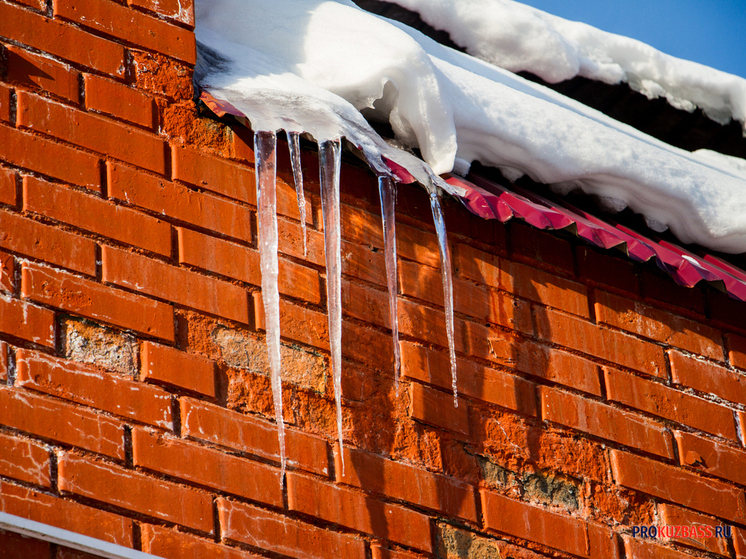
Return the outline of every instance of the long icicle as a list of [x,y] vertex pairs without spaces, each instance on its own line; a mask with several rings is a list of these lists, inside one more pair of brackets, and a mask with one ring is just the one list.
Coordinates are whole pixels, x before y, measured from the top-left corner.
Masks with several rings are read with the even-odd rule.
[[278,231],[276,211],[276,133],[259,131],[254,134],[255,159],[256,157],[258,224],[262,294],[265,315],[266,339],[269,358],[271,383],[280,450],[281,470],[281,483],[283,483],[286,464],[281,375],[280,330],[280,319],[278,283]]
[[287,132],[291,163],[295,186],[303,238],[304,258],[307,258],[307,241],[306,218],[306,209],[301,162],[300,139],[300,134],[296,132]]
[[453,285],[451,256],[447,236],[445,222],[438,192],[434,190],[430,192],[430,201],[439,247],[445,307],[446,330],[448,338],[454,402],[454,406],[458,408],[457,370],[456,361],[454,335],[453,294]]
[[392,179],[386,176],[378,175],[378,185],[382,216],[387,283],[389,294],[390,317],[391,322],[394,353],[395,392],[398,397],[401,361],[400,354],[398,320],[398,283],[396,234],[395,207],[397,192],[396,185]]
[[330,349],[336,408],[338,437],[343,473],[344,463],[341,398],[341,368],[342,364],[341,351],[342,319],[341,296],[341,233],[339,184],[341,161],[341,145],[339,140],[327,140],[320,143],[320,174],[322,209],[325,243],[327,301]]

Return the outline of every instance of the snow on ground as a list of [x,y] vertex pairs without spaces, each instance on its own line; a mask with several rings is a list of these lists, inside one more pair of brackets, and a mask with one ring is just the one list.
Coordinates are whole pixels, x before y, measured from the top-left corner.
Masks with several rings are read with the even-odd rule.
[[[690,154],[654,139],[589,108],[477,58],[443,47],[413,29],[360,10],[347,0],[197,0],[197,35],[204,56],[198,71],[202,85],[216,97],[227,100],[247,115],[255,129],[311,132],[317,141],[344,136],[361,148],[376,169],[388,158],[407,168],[422,183],[428,185],[430,168],[439,174],[455,169],[463,173],[474,160],[498,167],[513,179],[523,174],[561,190],[580,188],[627,205],[652,221],[666,225],[682,240],[729,252],[746,252],[746,179],[740,170],[718,158]],[[389,121],[400,142],[420,149],[427,166],[414,157],[385,143],[364,119]],[[700,80],[700,89],[718,91],[718,82],[692,66],[691,74]],[[501,27],[518,26],[518,31],[532,28],[531,11]],[[606,38],[587,29],[583,32],[595,40],[575,39],[578,44],[605,46]],[[568,42],[559,35],[556,44],[544,41],[536,51],[561,51],[558,46]],[[654,60],[655,55],[639,46],[640,67],[647,53]],[[576,53],[582,64],[590,64],[588,56]],[[446,6],[446,2],[428,0],[427,5]],[[480,4],[474,0],[454,4],[468,6]],[[495,5],[515,3],[494,0]],[[487,23],[480,34],[488,35]],[[609,62],[609,76],[615,63]]]
[[511,71],[529,71],[551,84],[579,76],[614,84],[627,81],[631,87],[651,98],[664,97],[674,106],[691,112],[696,107],[702,108],[712,119],[726,124],[732,117],[746,125],[746,79],[665,54],[640,41],[603,31],[583,23],[567,20],[511,0],[387,0],[418,13],[424,21],[437,29],[447,31],[454,42],[476,57]]

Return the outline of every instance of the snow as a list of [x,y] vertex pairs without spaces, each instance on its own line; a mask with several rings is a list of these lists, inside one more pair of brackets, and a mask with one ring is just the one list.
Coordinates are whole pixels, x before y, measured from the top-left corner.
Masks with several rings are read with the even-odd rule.
[[[217,98],[227,100],[248,117],[255,129],[307,132],[319,141],[344,137],[362,149],[375,172],[386,175],[391,167],[401,166],[424,185],[444,185],[436,175],[454,170],[465,172],[473,160],[497,167],[513,180],[523,174],[564,191],[576,188],[613,200],[618,207],[627,205],[653,222],[667,227],[684,242],[696,242],[710,248],[730,252],[746,252],[746,182],[742,173],[723,161],[685,152],[643,134],[604,115],[491,64],[443,46],[405,26],[365,12],[345,0],[277,0],[269,4],[255,0],[197,0],[197,36],[203,50],[198,72],[202,85]],[[420,149],[424,161],[383,141],[365,120],[389,121],[400,143]],[[719,82],[707,72],[688,66],[701,83],[700,89],[717,92]],[[558,50],[544,41],[536,51]],[[530,9],[516,8],[516,14],[536,14]],[[456,3],[465,6],[479,5],[473,1]],[[586,29],[588,37],[601,37]]]
[[746,80],[699,64],[667,55],[640,41],[603,31],[583,23],[567,20],[510,0],[388,0],[420,14],[423,20],[435,28],[448,32],[452,40],[471,54],[494,65],[516,72],[526,70],[553,84],[579,75],[611,84],[626,82],[634,89],[650,98],[665,97],[673,106],[690,112],[698,106],[714,120],[726,124],[732,117],[746,125]]

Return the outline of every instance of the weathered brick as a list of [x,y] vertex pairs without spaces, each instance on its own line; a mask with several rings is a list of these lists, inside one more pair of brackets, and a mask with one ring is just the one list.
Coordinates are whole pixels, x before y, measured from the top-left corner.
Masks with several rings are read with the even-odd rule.
[[81,363],[88,363],[110,371],[116,371],[134,379],[137,373],[138,349],[137,342],[134,336],[84,319],[62,316],[60,322],[61,352],[67,359]]
[[119,118],[146,128],[154,128],[156,119],[156,109],[154,101],[151,97],[140,91],[127,87],[121,83],[88,73],[84,74],[85,102],[86,109],[99,112]]
[[61,491],[93,499],[118,507],[192,528],[207,533],[213,533],[212,503],[209,495],[189,488],[106,463],[85,458],[61,451],[58,455],[58,484]]
[[17,269],[13,255],[0,251],[0,291],[3,291],[11,295],[15,293],[15,274]]
[[458,407],[454,406],[453,396],[440,391],[433,390],[418,383],[412,383],[409,413],[414,419],[464,435],[469,437],[468,403],[460,397]]
[[[352,276],[362,280],[382,286],[387,286],[385,262],[385,255],[381,252],[368,247],[342,241],[341,252],[342,274]],[[309,260],[314,261],[317,255],[321,260],[320,264],[324,265],[323,235],[309,229]]]
[[679,457],[681,464],[700,469],[715,476],[741,484],[746,486],[746,452],[729,447],[721,443],[685,432],[676,431],[674,435],[679,451]]
[[46,541],[25,536],[11,532],[0,531],[0,547],[3,559],[48,559],[51,555],[52,551],[52,547],[50,543]]
[[559,313],[550,309],[535,309],[535,315],[538,335],[543,339],[611,362],[656,376],[665,377],[666,371],[663,348],[637,339],[622,333],[606,329],[576,317]]
[[0,383],[4,383],[7,382],[9,365],[8,358],[8,345],[4,342],[0,342]]
[[[17,191],[16,186],[17,177],[16,173],[11,170],[0,167],[0,203],[6,204],[11,206],[15,206],[17,202]],[[0,105],[2,105],[2,100],[0,97]]]
[[[225,447],[272,460],[279,461],[279,445],[276,428],[274,423],[189,398],[180,398],[183,436],[218,444]],[[328,445],[323,439],[286,427],[285,440],[288,465],[322,475],[329,475],[329,466],[327,457]]]
[[354,344],[343,343],[342,352],[343,357],[362,363],[377,370],[392,371],[393,363],[393,344],[391,335],[371,328],[367,328],[347,321],[343,321],[342,328],[342,340],[357,340]]
[[[434,309],[408,300],[398,300],[398,314],[399,330],[401,334],[438,345],[448,349],[449,345],[446,328],[445,314],[442,309]],[[454,344],[456,352],[464,352],[466,348],[463,331],[464,320],[454,319]]]
[[180,221],[245,241],[252,242],[251,226],[252,214],[248,208],[224,199],[190,189],[186,187],[114,162],[107,162],[108,196],[162,215],[166,218]]
[[11,118],[11,89],[7,86],[1,83],[0,84],[0,121],[10,122]]
[[486,528],[541,544],[582,557],[589,557],[586,528],[584,522],[579,519],[554,513],[533,505],[512,499],[486,490],[481,490],[481,496]]
[[720,331],[697,322],[606,292],[596,292],[595,312],[598,322],[610,325],[644,337],[681,348],[717,360],[723,360],[722,337]]
[[106,246],[102,247],[103,281],[124,287],[190,307],[245,324],[249,322],[249,303],[247,293],[244,289],[224,281],[202,275],[139,255]]
[[540,387],[542,417],[544,421],[549,421],[586,432],[592,435],[667,458],[674,458],[671,436],[664,427],[638,415],[626,412],[613,407],[566,392],[544,386]]
[[167,559],[202,559],[208,557],[224,559],[258,559],[258,557],[242,550],[215,543],[212,541],[159,526],[142,523],[141,531],[142,548],[144,552]]
[[0,36],[6,37],[36,48],[42,51],[85,66],[106,74],[123,77],[126,69],[124,47],[108,40],[94,36],[76,27],[54,20],[7,3],[1,3],[0,8]]
[[506,290],[513,292],[516,296],[534,301],[573,314],[588,318],[589,314],[588,294],[585,286],[550,273],[535,269],[518,263],[502,260],[503,273],[501,278],[501,282]]
[[55,316],[53,312],[22,301],[5,296],[0,294],[0,332],[44,346],[55,348]]
[[672,379],[674,383],[693,388],[702,392],[713,394],[723,399],[742,404],[746,404],[746,375],[731,371],[721,366],[700,360],[671,349],[668,353],[671,366]]
[[[278,249],[280,253],[311,262],[319,266],[325,266],[324,238],[323,233],[307,227],[307,254],[304,253],[302,229],[299,223],[278,216]],[[342,241],[341,257],[343,274],[353,275],[366,279],[370,276],[377,278],[382,278],[381,282],[385,283],[385,273],[383,269],[383,255],[353,244]],[[377,270],[371,260],[382,263]],[[373,280],[374,284],[380,282]]]
[[0,475],[9,477],[34,484],[49,487],[51,482],[50,473],[50,461],[49,450],[45,449],[43,445],[31,440],[14,437],[7,434],[0,433]]
[[738,559],[742,559],[746,558],[746,529],[742,529],[734,526],[733,535],[733,540],[736,557]]
[[150,11],[170,19],[174,19],[191,27],[194,25],[194,6],[192,0],[128,0],[128,5],[133,6]]
[[104,117],[81,111],[26,92],[18,92],[18,126],[33,129],[77,145],[161,174],[165,173],[167,144],[158,136]]
[[[613,476],[616,482],[625,487],[691,508],[698,511],[732,519],[742,524],[746,519],[746,504],[743,491],[727,484],[703,478],[697,475],[672,466],[617,450],[610,450],[610,457]],[[682,491],[683,486],[686,490]]]
[[721,524],[717,520],[668,503],[663,503],[658,506],[658,513],[662,525],[674,527],[688,527],[697,531],[688,536],[678,537],[674,536],[670,539],[686,546],[691,546],[724,556],[729,556],[727,539],[715,537],[713,527]]
[[223,539],[245,543],[253,547],[297,558],[337,559],[342,558],[365,558],[365,544],[362,540],[353,536],[327,530],[244,504],[240,504],[223,498],[217,498],[217,505]]
[[737,440],[735,424],[732,410],[715,403],[684,393],[661,384],[610,368],[604,368],[608,396],[609,400],[618,402],[649,413],[699,429],[703,431]]
[[43,438],[61,442],[120,459],[124,460],[124,426],[122,422],[105,417],[90,410],[45,397],[32,394],[26,391],[0,387],[0,424],[36,435]]
[[63,0],[54,0],[54,17],[66,19],[133,44],[168,55],[191,64],[196,63],[196,46],[194,33],[145,14],[106,0],[90,0],[83,4],[72,4]]
[[432,547],[429,520],[427,516],[400,506],[382,502],[358,492],[318,481],[312,478],[290,472],[287,478],[288,508],[315,517],[355,530],[426,551],[430,551]]
[[[457,359],[458,394],[478,399],[529,415],[536,415],[535,385],[521,378],[479,365],[462,359]],[[451,379],[450,360],[447,354],[429,349],[401,340],[401,373],[403,377],[411,378],[443,388],[450,389],[452,385]]]
[[578,268],[578,277],[593,284],[598,284],[636,295],[640,293],[639,281],[635,271],[635,265],[632,261],[612,257],[606,252],[600,252],[590,247],[579,245],[576,249],[576,256]]
[[[397,222],[397,257],[415,261],[434,268],[440,268],[440,256],[437,236],[433,233]],[[350,223],[349,230],[358,227],[364,222],[371,229],[368,234],[369,242],[360,244],[369,244],[377,248],[383,249],[383,241],[380,217],[370,215],[364,220],[357,220]],[[344,222],[345,218],[343,213],[343,232],[346,231]]]
[[26,262],[22,268],[22,283],[21,290],[23,297],[98,321],[98,320],[147,335],[172,341],[174,340],[174,314],[171,306],[137,295],[104,286],[96,282],[82,279],[65,272],[34,263]]
[[78,81],[80,74],[75,70],[48,57],[43,57],[14,46],[6,46],[7,68],[7,80],[12,83],[16,83],[40,89],[71,101],[77,105],[80,97]]
[[148,432],[137,427],[133,432],[133,459],[135,465],[204,486],[217,489],[241,497],[279,507],[283,506],[282,486],[279,469],[246,459],[226,454],[204,446]]
[[574,274],[573,253],[570,243],[547,231],[540,230],[513,220],[509,225],[510,246],[512,258],[537,262],[550,269],[555,269],[563,273]]
[[[251,284],[261,286],[260,252],[241,245],[182,228],[177,228],[179,244],[179,261],[183,264],[187,264]],[[294,297],[316,304],[321,303],[321,281],[318,272],[285,259],[279,259],[279,267],[278,288],[280,293]]]
[[171,226],[165,222],[132,209],[103,200],[99,197],[86,194],[81,191],[55,184],[27,175],[23,180],[24,210],[37,213],[87,231],[166,256],[171,255]]
[[510,284],[506,283],[509,278],[505,277],[501,259],[497,255],[482,251],[467,245],[461,244],[454,245],[453,255],[452,255],[455,274],[465,279],[469,279],[485,285],[506,291],[510,291]]
[[643,541],[628,537],[623,537],[626,554],[627,557],[638,559],[692,559],[692,555],[667,547],[653,543]]
[[[101,186],[100,159],[92,155],[55,142],[36,135],[0,125],[0,145],[3,145],[3,159],[9,163],[45,175],[53,177],[81,186],[100,191]],[[0,4],[0,8],[6,4]]]
[[118,415],[167,429],[172,429],[171,398],[168,393],[158,388],[99,370],[93,367],[59,359],[40,353],[27,350],[17,350],[17,385],[53,395]]
[[132,529],[132,520],[117,515],[29,489],[0,481],[0,511],[88,536],[127,547],[133,547]]
[[445,514],[471,521],[476,522],[476,504],[474,488],[470,485],[453,478],[437,474],[406,464],[389,460],[379,456],[344,446],[344,469],[342,465],[342,457],[336,444],[335,449],[335,461],[338,478],[341,483],[357,487],[373,493],[404,501]]
[[255,175],[254,170],[248,167],[229,162],[223,159],[203,154],[195,149],[181,145],[173,144],[172,149],[172,178],[240,201],[256,205]]
[[[312,310],[281,299],[280,304],[280,324],[283,338],[294,340],[321,349],[329,350],[328,326],[327,317],[325,313]],[[253,294],[255,317],[256,330],[265,330],[264,312],[263,301],[259,292]],[[356,348],[343,347],[343,356],[347,350],[353,352]],[[347,337],[344,332],[347,325],[343,321],[343,338]],[[347,339],[354,339],[353,337]]]
[[215,382],[215,362],[200,355],[184,352],[170,347],[147,342],[143,342],[141,352],[141,379],[152,382],[161,383],[174,386],[211,397],[216,397]]
[[406,551],[396,550],[392,550],[381,546],[380,544],[372,543],[371,546],[371,559],[423,559],[422,555]]
[[601,397],[601,391],[598,365],[579,356],[522,339],[507,337],[501,332],[492,332],[479,326],[470,323],[469,350],[470,354],[531,375],[568,386]]
[[746,370],[746,337],[739,336],[734,334],[726,334],[726,338],[728,346],[728,357],[731,364],[735,367]]

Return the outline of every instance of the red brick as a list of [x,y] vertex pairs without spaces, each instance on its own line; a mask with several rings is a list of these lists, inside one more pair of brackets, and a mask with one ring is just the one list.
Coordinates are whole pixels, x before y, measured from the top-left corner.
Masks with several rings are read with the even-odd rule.
[[[415,261],[434,268],[440,268],[440,258],[439,247],[436,235],[428,231],[424,231],[401,223],[397,223],[397,257]],[[368,226],[378,230],[377,234],[369,235],[370,243],[364,243],[383,249],[383,242],[380,217],[374,216],[368,219],[372,222]],[[351,227],[359,227],[359,221],[351,223]],[[345,228],[343,222],[343,233]]]
[[387,292],[351,282],[344,279],[342,281],[342,297],[341,304],[343,313],[348,316],[389,329],[391,329],[391,323],[389,303],[389,296]]
[[627,367],[660,377],[666,377],[666,371],[663,349],[658,346],[642,341],[622,333],[609,330],[570,315],[564,315],[550,309],[536,309],[535,313],[538,335],[545,340],[572,349]]
[[589,247],[579,245],[576,249],[576,257],[578,265],[578,277],[589,283],[596,284],[626,292],[635,295],[640,295],[639,280],[636,274],[634,262],[612,257],[605,253],[601,253]]
[[[536,415],[535,385],[521,378],[479,365],[462,359],[457,359],[458,394],[474,398],[529,415]],[[446,353],[436,351],[401,340],[401,373],[403,377],[411,378],[446,389],[451,389],[452,383],[451,379],[450,360]]]
[[733,531],[733,540],[736,558],[741,559],[746,558],[746,530],[734,526]]
[[43,445],[33,441],[18,438],[5,434],[0,433],[0,475],[9,477],[34,484],[50,487],[50,461],[49,450],[45,449]]
[[60,490],[154,517],[208,533],[213,532],[212,505],[210,495],[189,488],[106,463],[78,456],[61,451],[58,456],[58,483]]
[[481,496],[486,528],[541,544],[582,557],[589,557],[586,526],[584,522],[579,519],[554,513],[533,505],[505,497],[493,492],[482,490]]
[[15,293],[15,277],[16,269],[15,261],[13,256],[2,251],[0,251],[0,290],[4,291],[9,294]]
[[88,195],[80,191],[47,182],[27,175],[23,180],[24,209],[93,233],[166,256],[171,255],[171,226],[165,222],[129,208],[111,203],[96,196]]
[[105,417],[90,410],[24,391],[0,387],[0,424],[36,435],[43,438],[68,444],[119,459],[124,459],[124,427],[122,422]]
[[0,35],[39,49],[39,50],[96,70],[103,73],[120,77],[124,77],[126,70],[124,47],[108,40],[94,36],[79,28],[54,20],[7,3],[1,3],[0,8]]
[[628,537],[623,537],[627,557],[638,559],[693,559],[692,555],[656,544]]
[[[179,263],[190,265],[251,284],[261,286],[260,252],[241,245],[182,228],[177,228],[179,243]],[[314,304],[321,304],[321,282],[319,274],[316,270],[302,266],[286,259],[279,259],[278,289],[281,294],[301,299]]]
[[511,253],[515,259],[534,261],[539,263],[550,269],[556,269],[567,274],[574,274],[573,253],[571,245],[566,241],[557,237],[553,232],[542,231],[530,226],[521,224],[514,220],[509,225],[509,232]]
[[609,529],[606,525],[600,524],[594,524],[589,522],[586,525],[588,536],[589,553],[591,558],[606,559],[622,559],[622,554],[620,548],[620,539],[618,534]]
[[571,387],[601,397],[601,391],[598,365],[579,356],[522,339],[506,337],[502,332],[492,332],[470,323],[469,350],[472,355],[490,360],[504,366],[544,379]]
[[728,351],[728,358],[732,366],[745,370],[746,370],[746,338],[744,337],[733,334],[728,334],[726,335]]
[[742,336],[746,336],[746,323],[743,322],[744,311],[746,311],[746,303],[735,300],[726,294],[716,290],[707,289],[706,293],[707,297],[708,315],[709,320],[714,326],[723,328],[724,330],[737,332]]
[[[182,436],[213,443],[229,448],[279,462],[279,446],[276,427],[274,423],[189,398],[180,398],[181,408]],[[322,475],[329,475],[328,452],[328,445],[323,439],[286,427],[285,432],[286,453],[288,465]]]
[[676,431],[674,435],[678,447],[681,464],[693,467],[721,478],[729,480],[746,486],[746,452],[732,448],[715,441],[684,432]]
[[21,91],[18,95],[18,126],[38,130],[71,143],[161,174],[165,173],[167,144],[156,135],[125,125],[104,117],[85,112]]
[[373,368],[387,372],[393,370],[393,344],[391,335],[371,328],[366,328],[350,322],[343,321],[342,328],[342,340],[356,340],[356,343],[343,343],[342,352],[343,357],[363,363]]
[[199,355],[188,353],[170,347],[147,342],[143,342],[141,350],[141,379],[151,382],[161,383],[174,386],[211,397],[216,397],[215,382],[215,362]]
[[385,503],[367,496],[359,492],[320,482],[309,477],[299,475],[291,472],[287,476],[288,508],[315,517],[361,532],[374,535],[385,540],[396,542],[429,552],[432,548],[429,518],[424,515],[397,505]]
[[172,167],[173,179],[181,181],[244,202],[256,205],[255,175],[253,169],[248,167],[229,162],[225,160],[204,154],[192,148],[174,144],[172,148]]
[[107,162],[108,196],[151,211],[171,220],[177,220],[248,242],[252,242],[251,223],[252,214],[248,208],[224,199],[205,193],[195,191],[185,187],[113,162]]
[[133,44],[168,55],[191,64],[196,63],[196,47],[194,33],[107,0],[90,0],[83,4],[71,4],[62,0],[54,0],[54,16],[66,19]]
[[[387,286],[385,262],[385,256],[381,251],[377,252],[370,248],[343,241],[341,245],[341,252],[342,274],[352,276],[362,280],[382,286]],[[317,256],[322,260],[320,265],[324,265],[323,235],[309,230],[309,260],[314,261]],[[315,240],[318,239],[319,248],[317,250]]]
[[171,398],[168,393],[158,388],[99,370],[98,368],[56,358],[41,353],[20,349],[17,353],[17,374],[16,385],[53,395],[94,408],[166,429],[172,429]]
[[691,508],[698,511],[732,519],[742,524],[746,519],[746,504],[743,491],[727,484],[703,478],[679,468],[617,450],[610,450],[610,456],[613,476],[616,482],[625,487]]
[[84,74],[85,100],[86,109],[107,114],[147,128],[154,128],[156,120],[156,107],[152,98],[140,91],[128,87],[118,82],[90,74]]
[[46,0],[15,0],[17,3],[25,5],[36,9],[40,11],[46,11]]
[[141,530],[142,548],[144,552],[167,559],[202,559],[207,557],[225,559],[245,559],[260,558],[242,550],[222,545],[194,536],[159,526],[147,524],[141,524]]
[[[343,239],[360,245],[373,247],[379,249],[384,249],[381,217],[359,208],[347,205],[343,205],[341,213],[341,235]],[[397,224],[397,240],[399,245],[409,236],[419,235],[420,231],[404,225]],[[434,267],[439,266],[439,260],[436,259],[429,264]],[[398,251],[400,257],[410,258],[410,254],[404,255]],[[434,244],[437,258],[437,243]],[[320,219],[318,223],[323,223]]]
[[378,544],[372,542],[371,547],[371,559],[424,559],[421,555],[405,551],[393,550],[385,548]]
[[44,346],[55,348],[55,316],[53,312],[35,306],[28,303],[0,295],[0,332]]
[[8,169],[4,169],[0,167],[0,203],[6,204],[11,206],[15,206],[17,202],[17,192],[16,188],[17,182],[17,177],[16,173]]
[[541,271],[521,264],[503,260],[501,263],[503,267],[503,275],[501,279],[505,289],[512,292],[519,297],[528,299],[573,314],[588,318],[589,314],[588,294],[586,288],[580,284],[560,277],[554,274]]
[[[306,260],[320,266],[325,266],[324,238],[323,233],[307,227],[307,254],[304,255],[302,231],[300,224],[278,216],[279,252],[300,259]],[[342,265],[343,273],[366,279],[370,276],[381,279],[373,283],[385,283],[384,261],[382,254],[342,241]],[[376,267],[370,260],[380,263],[380,267]],[[351,254],[354,250],[358,254]],[[359,254],[366,255],[360,258]]]
[[282,485],[279,469],[224,453],[201,445],[150,433],[137,427],[133,432],[133,459],[136,466],[162,473],[197,484],[278,507],[283,507]]
[[453,256],[452,254],[455,274],[465,279],[469,279],[485,285],[506,291],[510,291],[510,285],[505,283],[508,279],[503,269],[502,260],[496,255],[476,249],[470,246],[462,244],[458,244],[454,246]]
[[365,558],[365,545],[363,540],[350,535],[337,533],[247,505],[234,502],[218,497],[217,503],[222,535],[225,539],[245,543],[253,547],[274,552],[291,557],[299,558],[339,559],[344,558]]
[[85,280],[64,272],[42,265],[27,262],[23,264],[21,289],[23,297],[76,314],[155,337],[173,341],[175,336],[173,308],[168,305],[137,295],[103,286],[96,282]]
[[566,392],[543,386],[540,388],[541,399],[542,419],[591,434],[597,437],[609,440],[670,459],[674,457],[672,441],[669,433],[664,427],[638,415],[626,412],[613,407]]
[[2,559],[49,559],[51,556],[52,548],[49,542],[24,536],[16,533],[0,531],[0,549]]
[[668,351],[671,367],[672,379],[674,383],[693,388],[699,391],[713,394],[723,399],[742,404],[746,404],[746,375],[740,374],[715,364],[687,356],[675,350]]
[[144,9],[188,25],[191,29],[194,25],[194,6],[192,0],[128,0],[128,5]]
[[16,83],[41,89],[52,94],[69,100],[77,104],[80,98],[79,81],[80,73],[68,66],[55,61],[50,58],[40,56],[14,46],[6,46],[7,68],[7,80],[12,83]]
[[[398,300],[398,313],[399,331],[403,335],[436,344],[447,349],[449,345],[446,328],[444,309],[434,309],[408,300]],[[463,320],[454,319],[454,344],[456,352],[464,352],[466,348],[463,332]]]
[[691,288],[677,285],[670,276],[654,267],[643,267],[641,283],[645,299],[654,304],[663,303],[675,307],[685,314],[699,317],[704,315],[704,299],[701,289],[697,287]]
[[11,118],[11,89],[0,82],[0,121],[10,122]]
[[15,486],[0,480],[0,511],[17,516],[127,547],[133,547],[132,528],[132,520],[110,513],[46,494],[37,492],[28,488]]
[[9,367],[8,356],[8,352],[9,350],[7,344],[4,342],[0,342],[0,383],[4,383],[7,381],[8,365]]
[[595,312],[598,322],[610,325],[647,338],[685,349],[712,359],[723,360],[722,338],[720,331],[688,319],[619,296],[604,292],[596,292]]
[[475,522],[477,521],[475,493],[472,486],[453,478],[431,472],[406,464],[389,460],[382,457],[359,450],[344,447],[344,468],[338,445],[335,445],[335,466],[338,479],[341,483],[357,487],[373,493],[408,502],[438,512],[447,516],[452,516]]
[[[100,158],[35,135],[0,125],[0,143],[3,147],[3,159],[9,163],[41,174],[46,175],[95,190],[100,190],[101,185]],[[0,4],[0,9],[6,4]]]
[[245,324],[249,322],[249,303],[247,293],[244,289],[230,283],[173,266],[139,255],[104,246],[102,247],[103,281],[167,300]]
[[670,539],[682,545],[694,547],[728,557],[729,553],[726,539],[714,537],[714,527],[710,537],[705,527],[713,527],[720,524],[718,520],[669,504],[664,503],[659,505],[658,510],[661,525],[696,527],[698,533],[688,537],[674,537]]
[[717,404],[676,390],[659,383],[640,378],[614,369],[604,368],[608,399],[703,431],[737,440],[734,418],[731,410]]
[[454,406],[453,395],[425,387],[418,383],[412,383],[409,413],[414,419],[464,435],[469,437],[468,403],[460,397],[458,407]]

